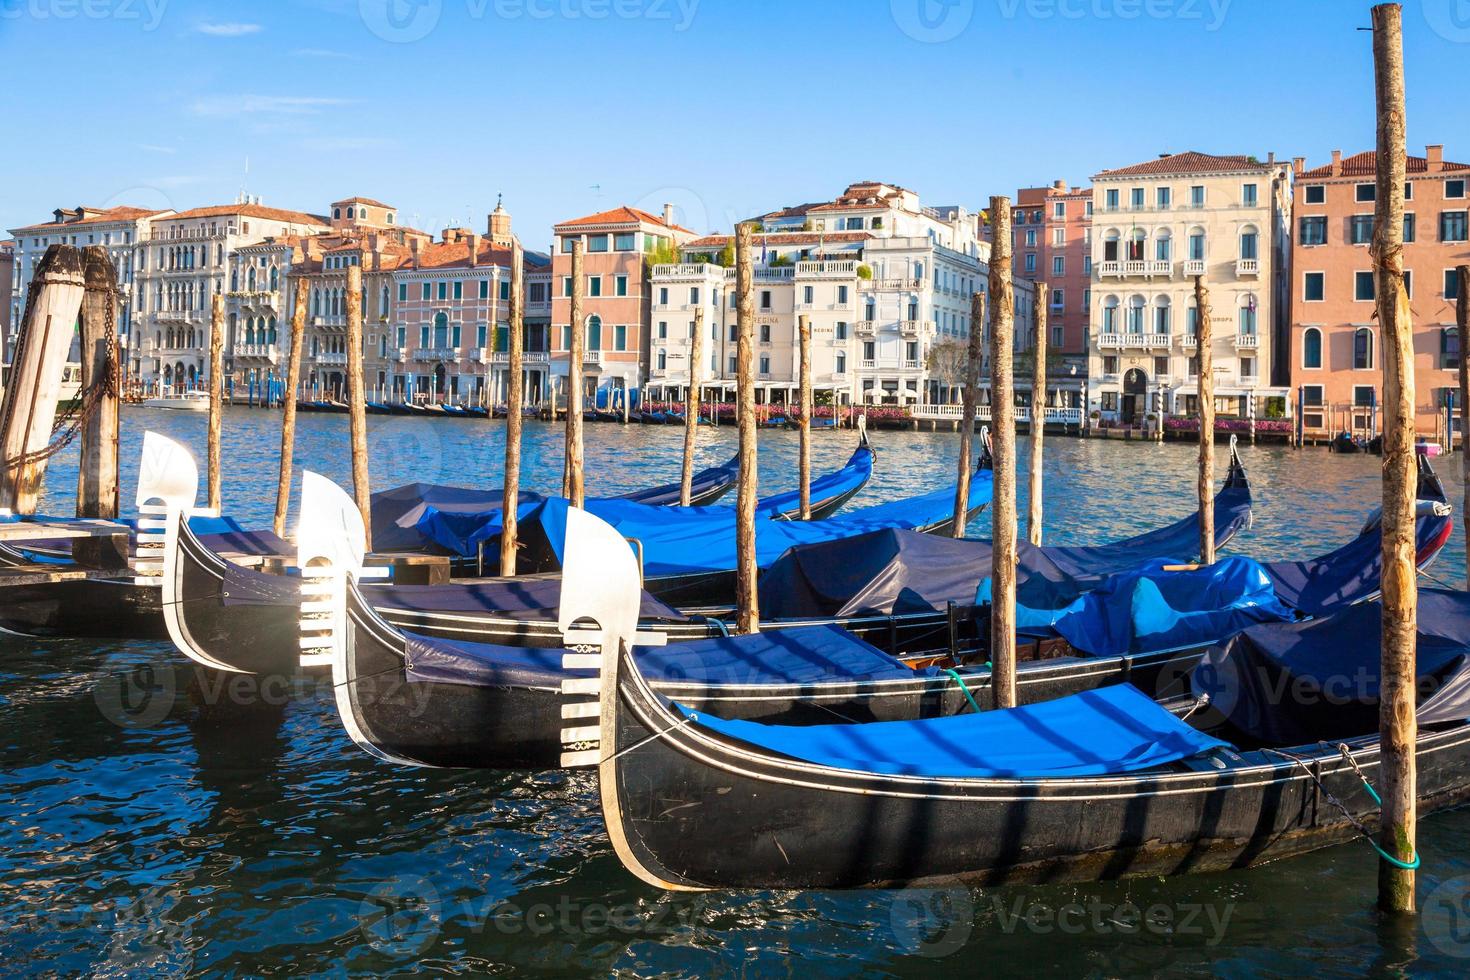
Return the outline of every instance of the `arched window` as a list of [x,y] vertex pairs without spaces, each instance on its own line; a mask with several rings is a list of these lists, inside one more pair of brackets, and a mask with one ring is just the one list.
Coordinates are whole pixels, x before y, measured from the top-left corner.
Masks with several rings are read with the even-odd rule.
[[600,316],[594,314],[587,319],[587,351],[600,351],[602,347],[602,322]]
[[1158,296],[1156,300],[1154,316],[1154,333],[1158,335],[1168,335],[1171,331],[1171,303],[1168,296]]
[[1145,244],[1146,236],[1144,230],[1136,227],[1131,233],[1128,243],[1128,249],[1126,258],[1130,261],[1142,261],[1145,257]]
[[1169,229],[1163,229],[1155,236],[1155,260],[1168,262],[1172,260],[1172,238]]
[[1247,225],[1241,229],[1240,240],[1240,251],[1239,258],[1246,260],[1254,260],[1258,258],[1258,234],[1256,228],[1251,225]]
[[318,316],[322,314],[321,292],[319,288],[313,286],[312,291],[312,305],[313,315]]
[[1206,257],[1206,239],[1204,229],[1199,227],[1190,229],[1188,241],[1188,260],[1203,261]]
[[1303,336],[1303,367],[1309,369],[1318,369],[1322,367],[1322,335],[1320,329],[1314,327],[1305,329]]
[[277,321],[275,316],[271,316],[269,320],[268,335],[268,343],[275,344],[277,341]]
[[1144,333],[1145,301],[1141,295],[1136,295],[1130,298],[1126,320],[1126,332],[1132,334],[1140,334]]
[[238,283],[238,269],[236,269],[231,271],[230,287],[231,291],[238,291],[239,288]]
[[1119,301],[1116,296],[1107,296],[1104,301],[1102,331],[1104,333],[1118,333],[1118,317]]
[[255,269],[253,266],[247,270],[247,289],[250,291],[256,291],[256,274]]
[[269,271],[269,286],[270,290],[274,291],[278,289],[278,267],[272,266]]
[[1239,333],[1243,336],[1255,336],[1257,332],[1257,306],[1254,294],[1248,294],[1245,298],[1239,311]]
[[1103,261],[1118,261],[1120,258],[1119,252],[1120,244],[1120,233],[1115,229],[1109,229],[1105,234],[1104,240]]
[[1360,370],[1373,369],[1373,348],[1374,340],[1371,328],[1361,327],[1355,331],[1354,337],[1353,368]]
[[441,311],[435,314],[434,323],[434,346],[442,349],[448,347],[448,323],[447,314]]

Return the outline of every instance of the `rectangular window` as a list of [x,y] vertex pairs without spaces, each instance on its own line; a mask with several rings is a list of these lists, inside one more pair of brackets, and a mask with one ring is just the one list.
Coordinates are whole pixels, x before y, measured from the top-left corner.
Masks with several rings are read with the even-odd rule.
[[1443,297],[1447,300],[1453,300],[1458,298],[1458,276],[1457,269],[1453,268],[1444,270],[1443,283]]
[[503,301],[508,301],[510,297],[510,288],[511,284],[509,280],[501,280],[499,283],[498,298]]
[[772,335],[771,324],[761,324],[759,328],[759,340],[763,343],[770,343]]
[[1141,209],[1144,207],[1145,195],[1145,189],[1140,187],[1131,189],[1130,199],[1131,207],[1135,209]]
[[488,299],[489,281],[482,279],[478,283],[478,299]]
[[[772,293],[768,290],[762,290],[760,294],[760,309],[767,311],[771,310],[772,299],[771,301]],[[735,298],[732,294],[732,300]]]
[[1119,206],[1119,191],[1115,188],[1106,189],[1105,196],[1105,206],[1107,210],[1112,211],[1117,210]]
[[461,347],[462,335],[462,324],[456,323],[451,326],[451,342],[450,346],[457,348]]
[[590,276],[588,279],[588,297],[600,297],[602,294],[602,280],[600,276]]
[[568,297],[572,296],[573,289],[572,286],[572,278],[569,276],[562,277],[563,295],[564,297]]
[[615,296],[626,297],[628,294],[628,276],[625,274],[615,276]]
[[[477,325],[476,332],[476,346],[483,349],[487,344],[487,325],[482,323]],[[507,345],[505,349],[509,350]]]
[[420,346],[424,348],[428,348],[430,343],[430,327],[426,324],[420,326]]
[[1323,301],[1325,289],[1325,272],[1304,272],[1304,284],[1303,297],[1305,301],[1312,302]]
[[574,243],[579,241],[579,236],[567,236],[562,238],[562,250],[563,254],[570,254]]
[[1242,185],[1242,205],[1246,207],[1252,207],[1257,206],[1258,200],[1258,185],[1255,183],[1247,183]]
[[1166,209],[1170,207],[1171,203],[1171,188],[1164,186],[1156,188],[1156,206],[1160,209]]
[[1448,199],[1463,199],[1466,195],[1466,179],[1450,179],[1445,181],[1444,197]]
[[453,298],[460,301],[463,297],[463,280],[457,280],[453,282]]
[[1035,253],[1027,253],[1025,257],[1025,272],[1034,272],[1036,268],[1036,257]]
[[1314,246],[1326,244],[1327,236],[1327,216],[1304,216],[1300,222],[1300,243],[1304,246]]
[[1406,269],[1403,273],[1404,288],[1406,297],[1412,299],[1413,294],[1412,281],[1412,271]]
[[1055,277],[1064,275],[1065,261],[1064,256],[1054,256],[1052,264],[1052,273]]
[[608,234],[599,234],[587,236],[587,248],[589,253],[603,253],[608,251]]
[[1459,369],[1459,351],[1458,330],[1454,327],[1443,327],[1440,332],[1440,369]]
[[627,325],[614,325],[614,349],[617,351],[627,351]]
[[570,351],[571,333],[571,329],[570,325],[563,325],[560,329],[560,350],[566,351]]
[[1371,203],[1376,201],[1376,184],[1372,183],[1360,183],[1355,186],[1355,201],[1362,203]]
[[1247,379],[1256,377],[1256,362],[1254,358],[1248,357],[1240,357],[1239,364],[1241,377]]
[[848,332],[848,323],[844,321],[837,321],[834,327],[834,339],[838,341],[846,341]]
[[447,281],[439,281],[437,284],[437,298],[442,301],[447,300],[448,294],[448,285]]
[[1350,220],[1350,243],[1354,245],[1363,245],[1370,244],[1373,236],[1374,220],[1374,215],[1353,215]]
[[1202,207],[1206,204],[1205,185],[1192,185],[1190,189],[1190,198],[1191,206],[1196,207]]
[[762,355],[759,360],[759,365],[758,370],[761,375],[768,375],[770,372],[770,360],[769,355]]
[[1440,242],[1465,242],[1467,238],[1467,211],[1443,211],[1440,216]]
[[614,236],[614,250],[620,252],[630,252],[635,250],[635,245],[636,237],[634,233],[619,233]]
[[847,305],[849,301],[849,286],[840,283],[837,287],[837,304],[843,306]]
[[666,321],[660,321],[657,326],[657,331],[656,335],[658,339],[667,339],[668,334]]
[[659,304],[663,305],[667,305],[669,301],[668,297],[669,293],[667,287],[660,287],[659,292]]
[[1373,273],[1369,271],[1357,271],[1354,277],[1354,300],[1359,301],[1373,301],[1375,297],[1375,286]]
[[814,287],[810,285],[805,285],[803,288],[803,303],[809,305],[814,303]]
[[421,299],[427,301],[431,299],[431,282],[426,281],[421,284]]
[[1169,358],[1165,356],[1156,356],[1154,359],[1154,372],[1156,376],[1167,376],[1169,373]]
[[1416,239],[1416,230],[1415,215],[1407,212],[1404,216],[1403,235],[1405,243],[1413,243]]
[[400,283],[398,286],[398,300],[401,302],[406,302],[408,289],[407,283]]
[[1053,202],[1053,217],[1057,219],[1065,219],[1066,207],[1065,202]]
[[1353,390],[1354,392],[1354,406],[1362,408],[1370,408],[1374,406],[1376,401],[1376,387],[1369,385],[1355,385]]

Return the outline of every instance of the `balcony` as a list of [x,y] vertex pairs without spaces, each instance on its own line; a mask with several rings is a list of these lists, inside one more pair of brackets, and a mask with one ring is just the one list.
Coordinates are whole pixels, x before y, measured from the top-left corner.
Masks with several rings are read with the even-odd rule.
[[274,306],[278,295],[276,290],[231,290],[226,293],[227,297],[240,300],[247,305],[257,305]]
[[1261,384],[1259,376],[1255,375],[1249,376],[1236,376],[1232,380],[1235,386],[1243,388],[1256,388]]
[[313,355],[312,359],[316,364],[345,366],[347,363],[347,356],[346,352],[319,352]]
[[856,260],[833,260],[831,261],[800,261],[796,263],[796,275],[801,278],[834,279],[843,279],[855,277],[858,263]]
[[1172,273],[1172,262],[1165,260],[1137,260],[1117,261],[1102,261],[1098,266],[1099,276],[1103,278],[1150,278],[1158,276],[1169,277]]
[[277,345],[267,343],[265,344],[237,344],[234,348],[234,356],[238,358],[263,358],[275,362],[278,356]]
[[863,334],[871,335],[877,333],[877,325],[876,321],[870,319],[857,321],[853,324],[855,333],[862,335]]
[[1254,350],[1258,349],[1259,343],[1259,336],[1254,334],[1237,334],[1234,339],[1234,347],[1238,350]]
[[865,369],[874,369],[877,365],[876,359],[864,359],[860,361],[860,366]]
[[346,323],[346,318],[345,314],[336,314],[334,315],[314,315],[311,319],[312,325],[318,327],[345,327]]
[[428,348],[420,347],[413,350],[413,359],[417,361],[453,361],[458,359],[460,352],[459,348],[448,347],[444,348],[432,347]]
[[923,280],[911,278],[886,278],[884,279],[858,280],[859,289],[866,291],[894,291],[920,289],[923,285]]
[[1169,334],[1149,333],[1103,333],[1098,335],[1098,348],[1105,349],[1138,350],[1169,349],[1172,339]]
[[1260,264],[1258,259],[1238,259],[1235,264],[1235,272],[1237,277],[1258,277],[1260,273]]
[[[544,351],[522,351],[522,364],[544,364],[549,362],[550,354]],[[510,354],[505,351],[488,352],[488,362],[495,364],[505,364],[509,362]],[[481,353],[484,349],[480,349],[477,354]]]
[[1198,347],[1197,336],[1192,334],[1182,334],[1177,337],[1181,349],[1188,350],[1194,350]]
[[933,321],[923,320],[902,320],[897,323],[900,334],[907,336],[918,336],[933,332],[934,328]]
[[[757,266],[753,271],[755,280],[774,281],[781,281],[793,279],[795,274],[795,266]],[[725,280],[732,283],[737,279],[737,270],[734,266],[724,269]]]
[[652,279],[694,279],[703,280],[707,278],[723,278],[727,271],[721,266],[708,263],[679,263],[677,264],[658,264],[653,267],[652,274]]
[[1202,259],[1189,259],[1184,261],[1183,266],[1183,272],[1184,276],[1189,277],[1202,276],[1206,274],[1206,261]]

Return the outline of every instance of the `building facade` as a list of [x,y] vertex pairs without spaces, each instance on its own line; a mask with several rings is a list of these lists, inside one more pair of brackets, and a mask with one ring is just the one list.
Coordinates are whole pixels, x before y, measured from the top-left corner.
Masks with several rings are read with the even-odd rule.
[[[963,346],[970,333],[970,294],[985,291],[990,245],[981,239],[979,215],[959,207],[927,208],[914,192],[889,184],[863,182],[851,185],[835,200],[784,208],[753,219],[761,227],[753,239],[757,398],[766,403],[793,402],[799,381],[799,318],[807,316],[812,334],[811,364],[814,389],[837,404],[908,404],[951,400],[961,380],[931,356],[937,345]],[[681,262],[654,267],[651,379],[657,394],[678,395],[690,384],[689,355],[696,306],[704,306],[707,329],[700,375],[705,388],[731,390],[735,384],[736,304],[732,236],[712,235],[685,242]],[[1030,336],[1034,297],[1029,284],[1016,283],[1017,335]]]
[[[1289,361],[1291,384],[1301,403],[1302,432],[1309,437],[1329,437],[1345,431],[1368,436],[1378,430],[1377,410],[1382,394],[1380,334],[1375,316],[1375,284],[1370,248],[1373,236],[1376,189],[1376,153],[1369,151],[1346,157],[1333,150],[1330,163],[1309,170],[1297,160]],[[1456,327],[1457,267],[1470,262],[1467,213],[1470,209],[1470,165],[1445,161],[1441,145],[1430,145],[1423,156],[1408,156],[1404,238],[1404,265],[1414,332],[1417,427],[1422,434],[1435,433],[1438,412],[1449,404],[1456,389],[1461,343]]]
[[673,256],[680,245],[694,237],[693,232],[674,223],[672,206],[665,206],[662,217],[625,206],[559,223],[554,227],[555,239],[552,274],[550,370],[560,398],[565,400],[571,342],[572,243],[581,241],[583,258],[582,322],[574,327],[583,331],[583,404],[612,405],[642,388],[649,376],[650,294],[651,257]]
[[1291,169],[1272,157],[1263,162],[1247,156],[1217,156],[1190,151],[1096,174],[1093,179],[1092,258],[1088,406],[1098,420],[1140,426],[1151,416],[1188,415],[1196,412],[1197,332],[1194,279],[1201,276],[1209,292],[1216,411],[1225,417],[1280,417],[1291,411],[1284,380],[1273,386],[1273,359],[1286,323]]
[[0,364],[9,364],[9,343],[13,322],[19,318],[19,312],[13,309],[18,292],[17,271],[17,243],[12,240],[0,241]]
[[1086,373],[1090,324],[1092,192],[1090,188],[1069,188],[1065,181],[1058,180],[1048,187],[1019,189],[1013,216],[1014,235],[1013,272],[1016,277],[1046,283],[1049,373],[1072,378]]

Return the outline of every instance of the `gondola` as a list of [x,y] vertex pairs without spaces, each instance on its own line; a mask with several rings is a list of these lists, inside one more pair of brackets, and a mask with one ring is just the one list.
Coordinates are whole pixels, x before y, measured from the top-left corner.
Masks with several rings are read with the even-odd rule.
[[[600,669],[583,684],[563,690],[565,761],[598,766],[601,808],[614,851],[636,877],[663,889],[888,887],[951,878],[994,884],[1190,873],[1251,866],[1352,839],[1376,820],[1379,804],[1369,781],[1378,776],[1376,663],[1379,607],[1371,603],[1316,622],[1254,626],[1212,653],[1211,672],[1171,711],[1128,684],[1017,708],[918,721],[797,727],[728,720],[668,699],[650,686],[630,651],[638,640],[628,625],[629,595],[612,602],[580,594],[561,620],[596,622]],[[1450,592],[1425,592],[1420,607],[1418,790],[1421,814],[1470,798],[1470,597]],[[1339,676],[1369,678],[1346,704],[1325,705],[1321,696]],[[599,547],[599,564],[615,559],[617,538],[609,533]],[[1265,688],[1292,692],[1293,701],[1250,694]]]
[[[339,690],[339,709],[349,714],[370,752],[425,765],[463,765],[489,768],[555,765],[557,758],[556,692],[577,674],[561,669],[563,650],[513,648],[465,639],[472,616],[463,609],[439,613],[409,608],[432,591],[426,588],[405,600],[368,586],[349,588],[345,615],[350,623],[340,654],[342,676],[375,678],[373,686]],[[878,644],[891,625],[878,616],[766,623],[758,636],[690,640],[689,633],[705,624],[659,619],[646,592],[642,595],[638,628],[667,642],[665,648],[640,652],[640,665],[659,694],[724,717],[810,724],[841,718],[856,721],[903,720],[959,714],[993,704],[983,646],[969,645],[975,657],[892,656],[843,627],[857,627]],[[1105,657],[1073,647],[1055,633],[1047,639],[1023,635],[1018,651],[1018,692],[1022,702],[1037,703],[1129,681],[1162,698],[1173,696],[1210,643],[1264,617],[1260,595],[1249,594],[1233,609],[1209,610],[1215,615],[1152,638],[1157,644]],[[543,631],[557,630],[551,605],[563,592],[539,598]],[[1242,558],[1182,576],[1227,575]],[[511,730],[482,726],[482,718],[516,717]],[[955,651],[957,635],[938,626],[940,641]],[[1365,597],[1338,590],[1339,609]],[[1420,528],[1443,544],[1437,523]],[[1196,585],[1184,580],[1175,586],[1187,598]],[[1326,595],[1308,596],[1318,609],[1326,608]],[[1369,575],[1345,576],[1369,589]],[[1292,619],[1291,610],[1278,609],[1278,619]],[[412,718],[405,716],[409,702],[418,706]],[[1276,583],[1257,566],[1269,589]],[[1283,584],[1284,594],[1303,596]]]

